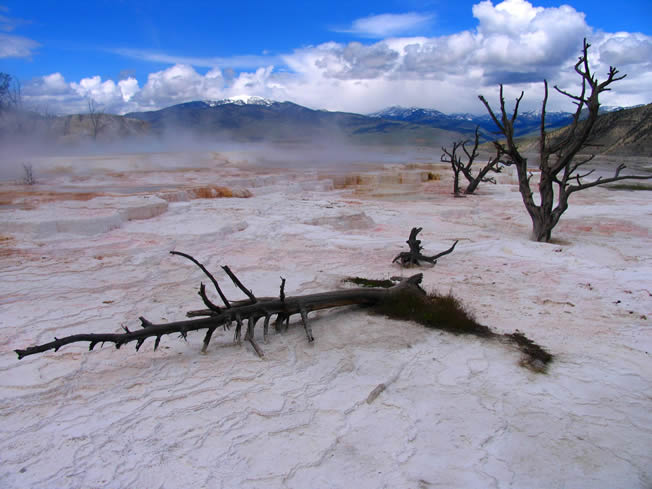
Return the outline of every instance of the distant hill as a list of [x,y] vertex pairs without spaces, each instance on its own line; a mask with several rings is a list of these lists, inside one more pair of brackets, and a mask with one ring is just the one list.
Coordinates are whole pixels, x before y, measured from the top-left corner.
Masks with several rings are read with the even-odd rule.
[[[146,135],[149,131],[149,125],[144,121],[117,115],[107,114],[96,114],[98,127],[96,139],[100,141],[111,141],[129,138],[136,138]],[[55,135],[60,142],[75,142],[81,139],[90,139],[95,138],[95,133],[92,120],[91,115],[87,114],[78,114],[59,117],[52,120],[49,128],[51,133]]]
[[[601,114],[598,118],[594,127],[593,135],[590,141],[593,145],[589,149],[593,154],[607,156],[641,156],[652,157],[652,104],[642,106],[617,110]],[[536,137],[527,137],[519,140],[519,149],[525,152],[536,152],[538,147],[538,141]],[[568,128],[562,128],[549,133],[553,138],[562,136]]]
[[148,123],[152,132],[164,136],[169,133],[177,134],[184,131],[207,138],[249,142],[292,142],[303,143],[311,141],[344,141],[351,143],[370,145],[381,144],[413,146],[417,145],[438,147],[460,137],[461,133],[431,126],[404,121],[386,120],[352,113],[315,110],[289,102],[280,102],[254,97],[239,98],[214,101],[195,101],[176,105],[155,111],[128,113],[126,117],[141,120]]

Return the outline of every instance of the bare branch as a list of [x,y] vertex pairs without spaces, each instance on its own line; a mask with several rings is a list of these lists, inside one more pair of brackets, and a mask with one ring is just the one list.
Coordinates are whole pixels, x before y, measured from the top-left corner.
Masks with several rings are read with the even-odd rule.
[[222,266],[222,268],[237,287],[250,298],[252,304],[257,302],[256,298],[251,290],[247,289],[240,281],[230,269],[228,266]]
[[285,287],[286,279],[282,277],[279,278],[281,278],[280,293],[280,298],[281,302],[284,302],[285,298],[285,293],[284,291]]
[[200,295],[204,303],[209,309],[211,311],[220,314],[221,310],[218,306],[211,302],[207,296],[206,295],[205,286],[202,281],[200,285],[199,295]]
[[504,134],[505,130],[504,126],[500,123],[486,99],[481,95],[477,96],[481,102],[482,102],[489,113],[490,116],[496,125],[503,134]]
[[[510,125],[513,132],[513,124],[517,117],[518,113],[519,106],[524,96],[524,92],[522,91],[520,95],[516,100],[515,105],[512,116],[510,120]],[[502,86],[501,88],[501,93],[502,91]],[[501,96],[502,98],[502,93]]]
[[566,192],[568,194],[578,191],[597,186],[624,180],[647,180],[652,179],[652,175],[648,176],[640,175],[626,175],[620,176],[621,171],[627,167],[623,164],[620,164],[617,168],[613,177],[605,178],[599,177],[596,181],[585,183],[578,183],[578,185],[570,186],[567,187]]
[[221,290],[218,283],[211,273],[198,261],[193,257],[185,253],[180,252],[176,251],[170,251],[170,254],[180,256],[185,258],[191,261],[197,265],[209,278],[213,284],[220,297],[227,308],[230,308],[231,306],[229,302]]

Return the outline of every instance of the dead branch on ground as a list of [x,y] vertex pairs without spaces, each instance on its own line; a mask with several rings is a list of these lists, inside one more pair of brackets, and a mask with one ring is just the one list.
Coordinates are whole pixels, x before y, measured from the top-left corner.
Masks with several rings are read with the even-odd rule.
[[409,267],[414,265],[419,266],[421,261],[433,264],[434,266],[437,262],[437,259],[452,252],[458,242],[458,240],[447,250],[435,255],[429,256],[424,255],[420,252],[422,251],[421,240],[417,240],[417,236],[423,229],[414,227],[411,231],[409,238],[406,242],[410,248],[410,252],[402,252],[395,257],[392,262],[393,263],[399,262],[404,267]]

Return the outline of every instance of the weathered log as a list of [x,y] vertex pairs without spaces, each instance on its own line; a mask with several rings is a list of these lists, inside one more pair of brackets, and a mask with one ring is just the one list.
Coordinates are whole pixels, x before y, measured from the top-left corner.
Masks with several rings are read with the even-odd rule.
[[422,248],[421,241],[417,239],[417,236],[423,229],[414,227],[411,231],[409,238],[406,242],[410,248],[410,252],[401,252],[394,258],[392,263],[399,261],[402,266],[409,267],[414,265],[419,266],[421,261],[436,265],[437,259],[452,252],[458,242],[458,240],[448,249],[438,254],[430,256],[423,255],[421,252]]
[[[313,311],[355,304],[372,306],[376,312],[392,318],[415,321],[425,326],[459,334],[469,334],[488,339],[493,339],[515,345],[523,354],[522,365],[537,372],[545,372],[553,358],[551,354],[518,331],[512,334],[498,333],[475,321],[453,296],[439,296],[435,293],[427,294],[420,286],[423,275],[417,274],[407,278],[391,278],[396,284],[389,287],[365,287],[285,297],[285,279],[282,279],[279,298],[271,297],[256,298],[239,280],[227,266],[222,268],[237,286],[249,296],[247,300],[229,301],[223,296],[224,310],[213,304],[207,297],[204,285],[200,285],[200,296],[209,309],[187,313],[190,317],[203,316],[199,318],[160,324],[155,324],[140,316],[141,329],[132,331],[125,327],[123,333],[89,333],[72,335],[43,344],[15,350],[19,358],[51,350],[58,351],[62,346],[79,342],[88,342],[90,351],[99,343],[113,343],[118,349],[123,345],[134,341],[137,352],[147,338],[155,338],[154,351],[158,348],[162,337],[171,334],[178,334],[185,339],[190,331],[206,330],[201,352],[205,352],[217,328],[222,327],[227,331],[235,321],[234,341],[239,343],[244,320],[248,321],[244,338],[261,358],[265,355],[255,339],[255,327],[259,319],[264,318],[263,337],[266,342],[269,323],[272,316],[276,316],[275,324],[277,332],[287,328],[291,316],[299,314],[309,342],[314,340],[308,314]],[[211,279],[220,293],[218,283],[199,262],[189,255],[173,251],[173,254],[185,257],[197,264]],[[414,228],[411,237],[417,247],[419,242],[416,237],[421,228]],[[389,285],[382,281],[361,279],[361,283]],[[451,249],[436,256],[451,252],[454,245]]]
[[185,257],[197,264],[211,279],[222,297],[226,307],[222,309],[210,302],[206,297],[205,286],[200,286],[200,294],[205,303],[210,304],[209,309],[201,311],[191,311],[188,315],[205,317],[167,323],[155,324],[141,317],[141,329],[132,331],[125,327],[123,333],[91,333],[71,335],[43,344],[15,350],[19,358],[51,350],[57,351],[64,345],[79,342],[88,342],[90,351],[99,343],[113,343],[118,348],[127,343],[135,342],[138,351],[147,338],[156,338],[154,349],[158,347],[162,336],[176,333],[186,338],[188,332],[206,329],[202,351],[206,351],[215,330],[220,326],[227,330],[235,320],[236,324],[234,341],[239,341],[243,322],[247,320],[247,328],[245,338],[259,355],[263,355],[262,350],[255,341],[254,336],[255,325],[259,319],[264,318],[264,338],[271,317],[277,315],[277,328],[284,322],[287,325],[291,316],[300,314],[308,341],[314,340],[308,317],[308,312],[335,307],[358,304],[371,305],[376,304],[395,294],[408,290],[415,293],[426,294],[419,286],[423,274],[417,274],[403,280],[392,288],[358,288],[287,297],[284,291],[285,280],[283,279],[279,298],[257,298],[242,284],[228,267],[222,267],[226,273],[239,288],[249,296],[249,300],[239,301],[228,301],[222,294],[217,282],[199,262],[189,255],[178,252],[171,253]]

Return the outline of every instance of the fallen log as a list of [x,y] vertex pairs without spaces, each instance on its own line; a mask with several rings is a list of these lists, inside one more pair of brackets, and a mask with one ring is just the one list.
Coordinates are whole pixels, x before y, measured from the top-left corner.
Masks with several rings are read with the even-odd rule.
[[[260,357],[265,355],[255,339],[255,325],[263,318],[263,339],[267,340],[269,324],[274,316],[276,331],[287,329],[291,316],[299,315],[309,342],[315,341],[308,316],[310,312],[329,308],[353,305],[371,306],[378,312],[392,318],[416,321],[426,326],[445,330],[458,334],[471,334],[485,338],[495,338],[515,344],[528,358],[521,364],[536,371],[544,371],[552,358],[550,354],[517,331],[511,335],[494,333],[491,329],[476,322],[453,297],[426,293],[420,286],[423,277],[421,273],[405,278],[393,278],[393,286],[361,287],[295,296],[285,296],[285,279],[282,278],[279,297],[257,297],[249,291],[227,266],[221,267],[234,283],[249,299],[238,301],[229,301],[222,292],[217,281],[205,267],[190,255],[174,251],[170,253],[190,259],[208,276],[225,305],[219,307],[208,298],[204,284],[200,283],[199,294],[208,309],[190,311],[186,314],[193,319],[156,324],[140,316],[141,329],[133,330],[123,326],[124,333],[82,333],[59,338],[47,343],[14,350],[20,359],[27,356],[52,350],[57,351],[65,345],[81,342],[89,342],[89,351],[99,344],[113,343],[117,349],[133,341],[137,352],[148,338],[155,338],[154,350],[158,349],[162,336],[177,334],[187,340],[188,332],[205,330],[202,352],[206,351],[215,331],[221,327],[226,331],[235,323],[234,342],[240,342],[242,329],[246,322],[245,338]],[[388,285],[386,281],[366,281]]]
[[163,336],[178,333],[185,339],[190,331],[206,330],[203,346],[203,352],[208,346],[213,334],[219,326],[229,330],[232,323],[236,323],[234,341],[240,341],[242,328],[246,320],[245,340],[249,342],[257,353],[262,357],[262,351],[255,341],[254,330],[258,321],[264,318],[264,338],[266,339],[271,316],[276,316],[277,329],[288,323],[291,316],[300,315],[308,340],[314,340],[308,314],[318,310],[355,304],[372,305],[382,301],[394,294],[408,289],[412,293],[426,294],[419,286],[423,274],[417,274],[403,280],[391,288],[358,288],[295,296],[285,297],[283,279],[279,297],[257,299],[251,291],[247,289],[227,266],[222,267],[233,283],[247,295],[249,299],[236,302],[230,301],[225,297],[213,275],[200,263],[191,256],[173,250],[172,254],[187,258],[200,267],[213,283],[224,304],[223,308],[208,300],[204,284],[200,285],[199,294],[209,309],[198,311],[189,311],[189,317],[204,316],[199,318],[160,324],[153,323],[140,316],[141,329],[134,330],[124,327],[124,333],[92,333],[72,335],[39,345],[15,350],[19,358],[51,350],[57,351],[63,346],[78,342],[88,342],[90,351],[99,343],[113,343],[119,349],[122,345],[135,342],[137,352],[147,338],[155,338],[154,348],[157,348]]

